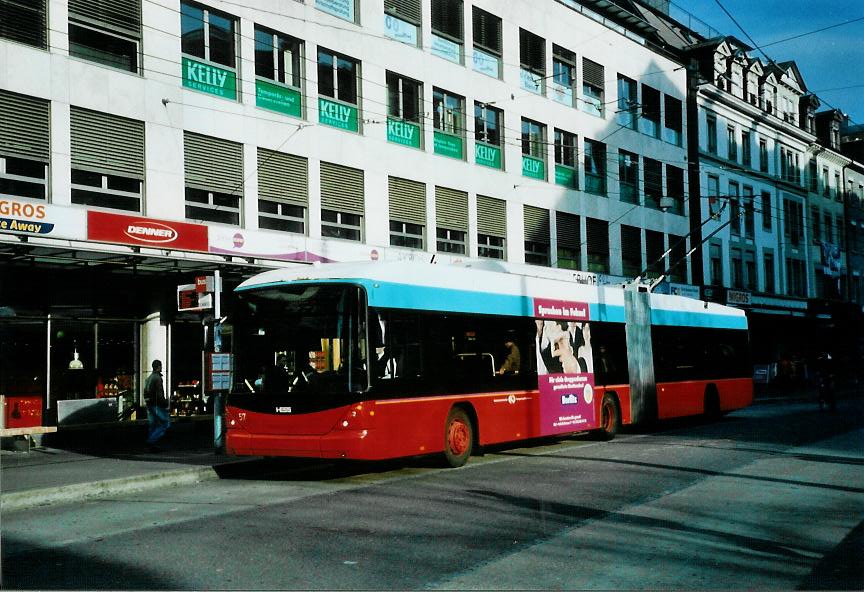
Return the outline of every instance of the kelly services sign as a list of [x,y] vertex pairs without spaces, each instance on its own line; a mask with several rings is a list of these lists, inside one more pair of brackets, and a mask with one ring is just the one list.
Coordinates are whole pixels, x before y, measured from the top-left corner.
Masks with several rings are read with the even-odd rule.
[[159,220],[135,216],[121,215],[95,211],[87,211],[87,239],[93,241],[176,250],[205,252],[209,250],[208,230],[207,226],[174,221]]
[[220,97],[232,99],[237,99],[236,84],[236,72],[220,68],[214,65],[189,59],[185,55],[182,59],[183,77],[183,86]]
[[349,131],[355,132],[359,132],[358,115],[358,109],[353,106],[340,103],[321,97],[320,96],[318,101],[319,109],[319,122],[326,125]]

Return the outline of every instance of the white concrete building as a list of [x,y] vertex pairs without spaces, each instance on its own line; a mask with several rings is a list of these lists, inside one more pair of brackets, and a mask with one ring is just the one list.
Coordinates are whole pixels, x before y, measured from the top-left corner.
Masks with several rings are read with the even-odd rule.
[[[383,0],[232,1],[124,0],[94,4],[85,0],[41,0],[29,5],[6,3],[10,23],[0,35],[0,216],[0,304],[8,313],[0,321],[18,355],[5,358],[16,372],[3,372],[4,390],[41,393],[49,411],[55,401],[87,397],[119,375],[133,392],[155,356],[164,358],[170,388],[201,379],[200,317],[177,314],[176,286],[218,269],[232,283],[262,267],[336,260],[401,259],[453,262],[484,258],[633,278],[648,266],[656,274],[683,258],[689,229],[687,187],[686,71],[678,61],[652,44],[657,32],[644,18],[604,1]],[[66,365],[76,350],[89,375],[70,373]],[[673,281],[688,282],[687,261],[671,270]],[[17,274],[34,293],[11,288],[8,279]]]

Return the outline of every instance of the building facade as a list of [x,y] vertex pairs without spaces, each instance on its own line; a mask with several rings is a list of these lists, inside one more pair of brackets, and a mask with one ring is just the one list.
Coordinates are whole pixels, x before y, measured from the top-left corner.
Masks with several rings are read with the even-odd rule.
[[44,0],[28,4],[0,0],[8,26],[0,27],[0,314],[4,346],[0,391],[42,396],[46,413],[61,422],[72,401],[122,394],[119,407],[137,399],[152,358],[165,359],[166,383],[174,393],[204,390],[202,323],[213,310],[178,312],[178,287],[218,272],[225,281],[224,304],[230,311],[230,288],[251,273],[273,266],[370,259],[452,263],[483,261],[590,272],[590,281],[620,281],[667,272],[672,281],[687,284],[689,219],[686,97],[687,73],[679,59],[658,45],[657,29],[636,12],[598,1],[328,0],[269,2],[130,0],[96,4],[82,0]]

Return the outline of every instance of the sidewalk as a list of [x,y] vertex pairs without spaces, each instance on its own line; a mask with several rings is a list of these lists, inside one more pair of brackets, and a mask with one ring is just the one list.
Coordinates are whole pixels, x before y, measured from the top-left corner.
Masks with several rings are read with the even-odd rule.
[[[238,470],[243,466],[250,469],[261,460],[257,457],[233,457],[214,453],[212,416],[198,418],[177,418],[161,444],[162,451],[152,453],[145,444],[147,426],[145,422],[62,429],[45,442],[45,447],[34,448],[29,452],[0,451],[0,512],[19,510],[47,504],[72,502],[92,498],[194,483],[219,478],[234,464]],[[756,404],[802,401],[817,401],[813,387],[792,388],[772,385],[756,385]],[[861,387],[850,386],[838,389],[838,398],[859,397],[863,395]]]
[[160,443],[158,452],[151,451],[145,443],[147,428],[145,422],[61,430],[43,446],[34,448],[29,452],[0,450],[0,512],[31,508],[40,505],[76,501],[89,498],[187,484],[219,478],[218,470],[226,465],[255,461],[256,457],[237,458],[215,453],[211,417],[205,418],[174,418],[174,424]]

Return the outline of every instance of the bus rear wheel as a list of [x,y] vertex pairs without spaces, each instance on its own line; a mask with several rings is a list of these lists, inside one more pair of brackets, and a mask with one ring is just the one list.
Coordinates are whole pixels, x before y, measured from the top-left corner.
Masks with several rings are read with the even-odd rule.
[[466,412],[460,408],[452,408],[445,423],[444,442],[444,457],[448,466],[455,468],[463,466],[467,461],[471,454],[473,446],[473,425]]
[[600,440],[607,441],[612,440],[617,434],[621,421],[620,411],[616,397],[608,393],[603,396],[601,407],[601,416],[599,429],[597,431],[597,435]]

